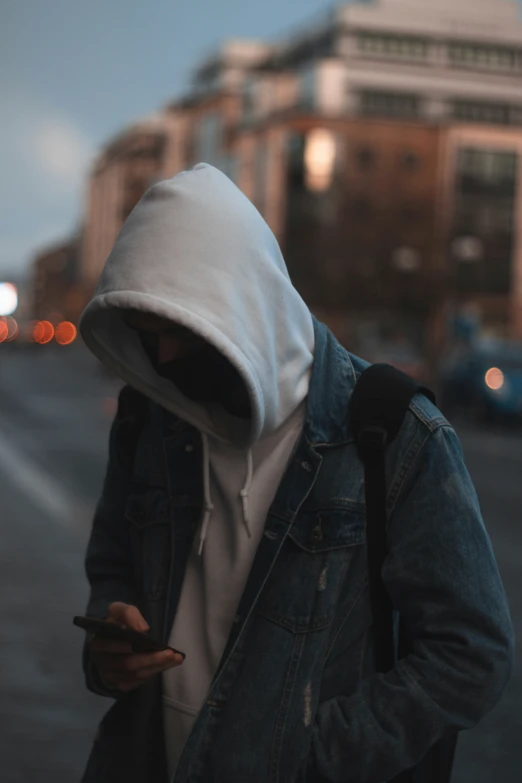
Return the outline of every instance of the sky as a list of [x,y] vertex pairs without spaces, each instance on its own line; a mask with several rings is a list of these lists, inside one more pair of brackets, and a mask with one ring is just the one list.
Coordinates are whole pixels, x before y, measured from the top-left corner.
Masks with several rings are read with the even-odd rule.
[[80,223],[89,167],[101,146],[124,127],[186,92],[194,67],[228,38],[242,37],[268,41],[284,37],[337,4],[330,0],[113,0],[0,0],[0,279],[13,279],[24,273],[37,251],[69,237]]
[[24,275],[36,251],[72,235],[81,220],[88,169],[101,145],[131,122],[154,111],[187,91],[192,71],[201,59],[216,50],[224,39],[242,37],[269,41],[284,36],[334,5],[324,0],[189,0],[0,0],[0,279],[16,279]]

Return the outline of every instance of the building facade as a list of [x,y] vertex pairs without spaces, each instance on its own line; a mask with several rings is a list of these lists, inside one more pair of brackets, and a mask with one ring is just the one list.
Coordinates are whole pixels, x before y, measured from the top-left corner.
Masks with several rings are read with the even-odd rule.
[[81,233],[63,243],[48,248],[39,253],[34,260],[28,294],[29,304],[28,311],[32,318],[39,320],[48,320],[55,323],[65,320],[77,323],[84,304],[83,290],[80,284],[80,265],[82,242]]
[[522,339],[522,21],[517,0],[366,0],[356,0],[339,7],[281,41],[265,44],[249,41],[230,41],[197,68],[187,96],[124,132],[104,149],[90,178],[81,267],[86,294],[90,292],[126,216],[153,181],[166,178],[203,160],[223,170],[251,199],[275,233],[283,249],[294,282],[312,309],[328,322],[344,343],[360,351],[370,335],[375,342],[394,333],[409,337],[433,365],[443,346],[447,319],[453,308],[473,303],[481,309],[484,328],[491,333]]

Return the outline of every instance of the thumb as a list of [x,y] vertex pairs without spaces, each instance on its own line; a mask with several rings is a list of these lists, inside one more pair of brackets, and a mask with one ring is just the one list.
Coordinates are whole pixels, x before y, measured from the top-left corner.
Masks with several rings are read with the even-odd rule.
[[150,627],[137,607],[132,605],[126,604],[122,602],[114,602],[109,607],[109,615],[107,619],[127,626],[137,631],[143,632],[148,631]]

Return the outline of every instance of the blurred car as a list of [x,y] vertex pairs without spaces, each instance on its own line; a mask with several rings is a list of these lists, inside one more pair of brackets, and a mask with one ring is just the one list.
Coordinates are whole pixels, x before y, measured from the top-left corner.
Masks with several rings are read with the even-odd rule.
[[522,343],[503,340],[479,341],[467,349],[457,349],[444,361],[439,378],[440,406],[444,414],[449,415],[459,410],[466,410],[480,421],[490,421],[503,418],[522,419]]

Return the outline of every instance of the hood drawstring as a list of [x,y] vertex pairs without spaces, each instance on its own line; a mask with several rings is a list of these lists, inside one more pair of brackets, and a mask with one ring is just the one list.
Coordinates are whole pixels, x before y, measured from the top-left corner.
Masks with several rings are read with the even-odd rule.
[[203,545],[205,541],[210,518],[214,507],[211,501],[210,492],[210,480],[209,475],[210,465],[208,441],[208,436],[204,433],[202,433],[203,449],[203,472],[204,494],[204,515],[200,537],[200,541],[198,555],[201,556]]
[[248,495],[252,480],[253,474],[253,458],[251,449],[249,449],[247,453],[247,476],[244,488],[240,491],[240,496],[242,500],[243,510],[243,521],[248,535],[251,539],[252,535],[249,525],[250,521],[248,503]]
[[[210,520],[214,506],[212,503],[210,493],[210,465],[208,437],[205,433],[202,433],[203,449],[203,473],[204,495],[204,513],[199,543],[198,556],[201,556],[207,533]],[[249,516],[248,499],[248,495],[253,476],[253,458],[251,448],[247,453],[247,475],[244,487],[241,491],[240,496],[242,501],[243,517],[243,521],[248,535],[251,539],[252,535],[249,524],[250,520]]]

